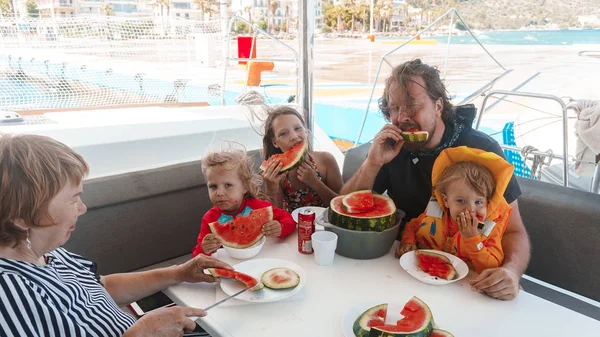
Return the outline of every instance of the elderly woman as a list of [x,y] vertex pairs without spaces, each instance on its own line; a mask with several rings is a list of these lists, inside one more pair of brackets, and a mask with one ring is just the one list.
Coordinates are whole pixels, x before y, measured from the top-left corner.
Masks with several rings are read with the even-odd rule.
[[159,290],[181,282],[215,282],[214,278],[204,274],[204,269],[210,267],[232,268],[223,262],[204,256],[199,256],[181,265],[143,272],[116,274],[104,276],[97,275],[95,263],[62,248],[76,228],[77,218],[87,211],[82,199],[82,180],[88,172],[88,166],[82,157],[65,145],[48,137],[32,135],[0,135],[0,303],[0,336],[182,336],[184,331],[192,331],[196,324],[186,317],[206,315],[203,310],[189,307],[171,307],[150,312],[138,321],[128,314],[120,310],[120,306],[138,300]]

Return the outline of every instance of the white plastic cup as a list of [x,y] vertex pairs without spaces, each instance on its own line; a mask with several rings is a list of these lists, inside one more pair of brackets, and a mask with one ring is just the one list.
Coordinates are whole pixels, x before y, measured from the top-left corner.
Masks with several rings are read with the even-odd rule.
[[333,264],[333,262],[337,245],[337,234],[329,231],[319,231],[312,234],[311,238],[314,251],[315,260],[317,264],[324,266],[328,266]]

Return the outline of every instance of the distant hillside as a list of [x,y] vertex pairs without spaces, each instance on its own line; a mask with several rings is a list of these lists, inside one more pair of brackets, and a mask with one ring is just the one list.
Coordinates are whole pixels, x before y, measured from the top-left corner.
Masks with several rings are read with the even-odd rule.
[[523,27],[552,28],[600,28],[600,0],[461,0],[453,2],[458,2],[458,11],[470,27],[481,29],[517,29]]

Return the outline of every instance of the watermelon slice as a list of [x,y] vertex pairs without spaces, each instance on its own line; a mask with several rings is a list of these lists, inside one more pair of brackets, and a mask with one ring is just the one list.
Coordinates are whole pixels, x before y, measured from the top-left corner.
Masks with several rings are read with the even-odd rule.
[[373,194],[371,190],[364,190],[351,193],[347,195],[342,198],[342,208],[346,213],[353,214],[361,213],[372,210],[375,207],[374,204]]
[[295,145],[289,150],[283,153],[279,154],[272,155],[268,160],[263,161],[260,167],[260,170],[265,171],[270,163],[276,160],[280,161],[283,165],[280,173],[290,170],[297,166],[301,163],[305,156],[308,149],[308,142],[304,141]]
[[243,283],[252,291],[257,291],[263,289],[264,285],[257,280],[251,276],[243,273],[232,270],[219,268],[207,268],[208,271],[212,276],[217,277],[225,278],[234,279]]
[[356,320],[353,325],[353,330],[356,337],[367,337],[372,327],[385,325],[385,319],[387,315],[387,310],[388,304],[381,304],[368,309],[359,316]]
[[218,221],[210,223],[209,224],[210,229],[213,234],[220,239],[222,243],[226,246],[240,249],[250,247],[260,240],[264,235],[261,230],[262,226],[267,222],[273,219],[273,214],[272,207],[271,206],[263,208],[252,210],[248,216],[237,216],[235,219],[224,224],[220,224]]
[[404,307],[400,314],[404,317],[402,319],[398,320],[396,325],[392,325],[372,326],[368,336],[371,337],[402,337],[406,336],[417,337],[428,337],[433,330],[434,322],[432,314],[428,306],[423,301],[416,297],[413,297]]
[[389,228],[395,225],[396,213],[396,206],[392,199],[386,196],[377,194],[373,194],[373,198],[374,206],[371,210],[360,213],[351,214],[343,210],[342,203],[343,196],[338,196],[331,200],[328,215],[328,222],[336,226],[352,230],[365,231],[375,231],[380,232]]
[[426,131],[421,131],[415,128],[406,131],[402,131],[401,134],[402,138],[407,142],[423,142],[427,140],[429,136],[428,132]]
[[454,337],[454,335],[447,331],[438,329],[434,329],[429,337]]
[[294,271],[290,269],[286,268],[276,268],[266,271],[261,277],[261,281],[267,288],[274,289],[287,289],[296,287],[300,281],[300,276]]
[[428,273],[432,276],[437,277],[444,279],[449,280],[456,278],[457,273],[451,262],[449,258],[443,255],[431,252],[421,250],[417,250],[415,253],[420,268],[424,271]]

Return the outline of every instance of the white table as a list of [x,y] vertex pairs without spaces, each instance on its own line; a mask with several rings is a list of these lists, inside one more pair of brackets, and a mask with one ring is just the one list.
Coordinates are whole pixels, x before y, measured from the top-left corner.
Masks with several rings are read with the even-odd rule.
[[[432,311],[436,327],[452,332],[456,337],[483,335],[487,337],[496,336],[569,336],[573,335],[594,336],[600,331],[600,322],[571,310],[522,291],[514,301],[499,301],[482,294],[472,292],[467,281],[475,276],[473,272],[463,280],[444,286],[427,285],[413,278],[401,268],[393,253],[395,245],[386,256],[371,260],[355,260],[336,255],[333,265],[327,267],[316,265],[313,255],[302,255],[297,250],[297,237],[295,233],[283,239],[269,238],[262,250],[255,258],[277,258],[291,261],[302,267],[307,272],[307,283],[299,299],[272,303],[250,304],[233,299],[209,311],[208,316],[202,319],[202,326],[213,336],[251,337],[256,336],[311,336],[342,337],[341,322],[344,313],[351,307],[362,302],[377,300],[404,304],[413,296],[417,296],[427,303]],[[217,297],[217,284],[181,284],[168,288],[166,292],[177,304],[202,308],[214,303]],[[215,256],[233,265],[244,261],[230,258],[224,250],[220,249]]]

